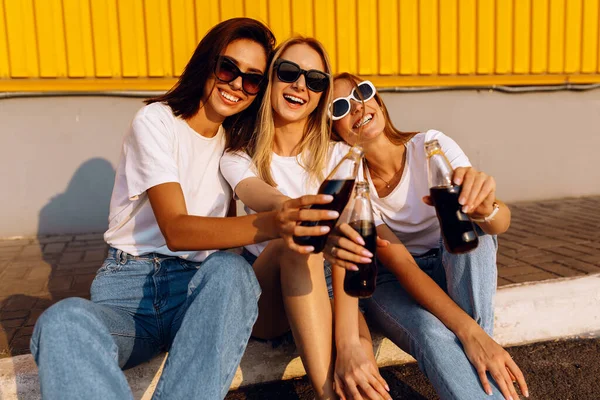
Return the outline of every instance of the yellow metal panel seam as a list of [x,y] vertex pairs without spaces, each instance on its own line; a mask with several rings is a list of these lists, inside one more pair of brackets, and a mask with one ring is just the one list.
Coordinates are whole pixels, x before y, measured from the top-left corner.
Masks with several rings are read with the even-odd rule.
[[550,0],[549,34],[549,53],[548,72],[553,73],[560,73],[564,72],[565,44],[565,0]]
[[377,4],[376,0],[360,0],[357,4],[356,17],[358,54],[358,73],[364,75],[376,74],[378,71],[378,54],[377,8]]
[[81,33],[83,49],[82,48],[84,71],[86,77],[95,77],[95,72],[94,59],[95,55],[93,49],[93,37],[90,4],[91,0],[81,0],[81,16],[80,16],[82,23],[81,25],[82,29]]
[[336,38],[335,23],[336,19],[335,12],[335,0],[319,0],[319,12],[314,14],[314,30],[316,39],[323,43],[328,53],[334,74],[335,73],[339,72],[338,68]]
[[31,2],[21,2],[9,1],[4,3],[6,20],[7,43],[10,65],[11,78],[26,78],[39,76],[38,63],[33,16],[33,10]]
[[439,41],[439,73],[445,75],[456,74],[458,70],[458,4],[457,0],[441,0],[439,4],[439,29],[438,33]]
[[313,37],[314,35],[313,14],[314,16],[313,1],[311,0],[291,0],[291,14],[292,34],[296,34],[308,37]]
[[419,74],[429,75],[438,73],[438,56],[439,52],[438,33],[439,29],[437,0],[421,0],[419,10]]
[[256,19],[260,21],[265,24],[268,24],[268,9],[267,0],[245,0],[244,9],[245,15],[250,18]]
[[378,15],[378,36],[379,74],[386,75],[398,74],[399,52],[398,29],[398,5],[397,0],[379,0],[377,9]]
[[494,4],[494,0],[478,0],[477,7],[477,36],[478,40],[477,45],[477,74],[491,74],[494,70],[494,53],[495,37]]
[[221,20],[225,20],[236,17],[240,17],[244,16],[244,7],[243,0],[220,0],[220,10]]
[[196,33],[194,17],[194,5],[191,0],[171,0],[171,5],[170,9],[171,15],[172,41],[174,70],[174,75],[178,76],[182,73],[184,68],[192,54],[196,43]]
[[160,40],[162,52],[162,66],[165,77],[174,77],[173,66],[173,61],[172,42],[168,1],[160,1],[160,30],[161,36]]
[[545,73],[548,69],[548,27],[549,25],[548,0],[532,0],[532,38],[531,47],[532,51],[531,70],[532,73]]
[[599,51],[599,40],[598,36],[599,32],[600,11],[599,0],[584,0],[583,8],[582,41],[581,73],[591,73],[595,72],[600,64],[598,59]]
[[[220,10],[219,0],[195,0],[195,12],[196,34],[197,42],[204,37],[206,33],[220,21]],[[170,2],[174,0],[169,0]]]
[[269,12],[269,19],[268,23],[276,38],[278,43],[282,42],[291,36],[291,32],[290,4],[289,0],[268,0]]
[[399,9],[400,24],[400,74],[405,75],[418,74],[418,4],[416,0],[401,0]]
[[476,36],[476,5],[475,0],[459,0],[458,19],[459,17],[458,28],[458,46],[459,57],[458,74],[470,74],[475,73],[476,67],[476,47],[477,43]]
[[337,35],[336,37],[337,49],[338,72],[346,72],[358,74],[357,61],[357,47],[358,49],[356,23],[357,19],[356,6],[356,2],[353,0],[349,2],[341,0],[336,0],[336,19],[335,23]]
[[525,74],[530,72],[531,64],[531,47],[532,29],[531,0],[515,0],[513,12],[514,12],[514,48],[513,69],[514,73],[520,73]]
[[106,8],[106,27],[108,34],[106,43],[109,59],[110,75],[113,77],[118,77],[122,76],[122,70],[123,66],[121,54],[120,39],[120,29],[119,25],[117,0],[105,0]]
[[162,30],[161,23],[162,11],[160,7],[160,3],[165,3],[160,0],[145,0],[144,12],[146,32],[146,42],[147,48],[146,52],[148,60],[148,76],[153,77],[160,77],[166,75],[162,61],[164,56],[163,41],[169,37],[165,38]]
[[0,79],[4,78],[8,78],[10,75],[10,65],[9,58],[8,45],[6,33],[5,11],[4,4],[4,0],[0,0]]
[[514,13],[512,0],[496,0],[496,43],[495,72],[501,74],[511,73],[513,66],[513,35],[514,31],[513,23]]
[[582,0],[577,0],[575,1],[571,0],[566,3],[565,18],[565,50],[564,73],[573,73],[581,71],[581,50],[582,28],[583,24],[582,17]]
[[134,24],[136,41],[135,42],[137,48],[136,55],[137,53],[138,76],[148,76],[148,62],[146,46],[146,42],[147,40],[145,32],[144,4],[144,0],[138,0],[134,2],[135,12],[135,22]]
[[39,57],[40,71],[40,76],[49,78],[56,77],[67,77],[66,57],[64,28],[62,16],[62,5],[60,0],[35,0],[34,5],[34,10],[36,17],[36,22],[37,44]]

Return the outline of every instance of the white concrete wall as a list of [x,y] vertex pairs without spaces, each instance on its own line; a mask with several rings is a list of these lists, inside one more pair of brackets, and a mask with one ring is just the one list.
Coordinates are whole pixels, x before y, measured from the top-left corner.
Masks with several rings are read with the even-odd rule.
[[600,167],[598,163],[600,152],[600,89],[586,92],[557,92],[514,94],[484,91],[465,91],[401,94],[385,94],[385,101],[397,127],[405,131],[436,129],[448,134],[458,142],[469,157],[473,165],[495,177],[497,181],[499,198],[509,201],[531,200],[600,194]]
[[[407,130],[438,129],[453,137],[470,157],[473,164],[496,177],[501,198],[508,201],[600,194],[600,169],[597,162],[600,146],[600,90],[586,92],[565,92],[522,94],[507,94],[483,91],[465,91],[426,93],[385,93],[384,97],[398,129]],[[53,98],[0,99],[0,168],[2,179],[0,194],[0,237],[57,233],[101,232],[106,229],[109,200],[120,150],[121,138],[137,109],[142,106],[142,99],[99,97],[53,97]]]

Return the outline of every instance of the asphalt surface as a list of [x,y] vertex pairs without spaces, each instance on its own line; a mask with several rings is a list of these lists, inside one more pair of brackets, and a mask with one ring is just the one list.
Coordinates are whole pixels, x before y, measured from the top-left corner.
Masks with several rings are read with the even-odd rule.
[[[559,340],[509,348],[507,349],[524,374],[529,388],[531,400],[600,400],[600,340],[597,335],[593,338],[582,338],[567,340]],[[392,399],[434,400],[439,398],[415,363],[397,367],[384,368],[381,373],[390,386]],[[306,378],[295,380],[278,382],[253,386],[229,393],[225,400],[281,400],[285,399],[302,400],[314,399],[314,394]],[[482,400],[487,397],[482,395]]]

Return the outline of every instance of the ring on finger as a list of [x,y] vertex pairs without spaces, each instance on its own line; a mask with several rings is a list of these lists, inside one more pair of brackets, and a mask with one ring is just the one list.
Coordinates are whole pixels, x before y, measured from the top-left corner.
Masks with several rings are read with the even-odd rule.
[[331,255],[335,257],[337,257],[337,253],[338,249],[337,250],[336,246],[332,246],[331,249]]

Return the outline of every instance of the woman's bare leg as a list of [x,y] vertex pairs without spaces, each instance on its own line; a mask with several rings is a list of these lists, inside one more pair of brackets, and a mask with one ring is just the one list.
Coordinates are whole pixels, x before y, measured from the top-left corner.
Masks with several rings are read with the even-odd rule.
[[254,263],[253,267],[262,290],[262,294],[259,301],[259,314],[251,335],[263,339],[270,339],[281,335],[291,329],[299,352],[308,376],[319,399],[333,399],[337,398],[333,389],[332,326],[332,314],[324,274],[323,258],[320,254],[303,255],[289,250],[281,239],[270,242]]
[[284,303],[289,323],[298,349],[317,398],[322,399],[336,399],[337,397],[333,389],[333,352],[332,313],[324,273],[323,258],[321,254],[302,255],[286,249],[282,251],[281,264],[281,285]]

